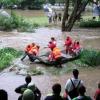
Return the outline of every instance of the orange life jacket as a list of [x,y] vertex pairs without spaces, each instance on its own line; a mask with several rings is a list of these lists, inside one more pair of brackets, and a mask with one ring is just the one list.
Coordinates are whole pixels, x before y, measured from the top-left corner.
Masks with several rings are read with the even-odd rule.
[[33,46],[29,52],[29,54],[36,55],[38,54],[39,50],[35,44],[34,48]]
[[61,57],[61,52],[59,48],[55,47],[52,52],[53,57],[55,60],[60,57]]
[[26,46],[25,51],[25,52],[29,52],[33,46],[31,45],[33,44],[30,44]]

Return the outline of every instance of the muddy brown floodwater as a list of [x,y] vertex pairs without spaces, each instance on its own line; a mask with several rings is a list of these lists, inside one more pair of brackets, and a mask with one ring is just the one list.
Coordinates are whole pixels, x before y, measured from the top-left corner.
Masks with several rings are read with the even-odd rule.
[[[69,32],[63,33],[61,32],[59,28],[38,28],[35,33],[19,33],[15,31],[11,32],[0,32],[0,48],[5,47],[11,47],[15,48],[19,50],[23,50],[23,49],[26,45],[27,44],[31,42],[35,42],[41,46],[41,53],[47,51],[42,48],[45,47],[50,39],[50,37],[54,36],[57,40],[57,45],[62,49],[63,49],[63,45],[66,35],[68,36],[69,34],[73,39],[73,40],[77,39],[78,40],[81,42],[83,48],[93,48],[99,50],[100,50],[100,29],[73,29],[72,32],[68,33]],[[62,92],[63,94],[65,84],[67,79],[72,76],[70,72],[68,73],[66,73],[59,75],[46,74],[38,76],[32,76],[33,81],[41,91],[43,96],[42,95],[42,100],[47,94],[51,92],[51,88],[53,84],[57,82],[61,83],[62,87]],[[19,95],[15,93],[14,90],[16,87],[24,83],[24,80],[25,76],[19,75],[17,75],[13,72],[8,72],[7,70],[0,73],[0,88],[7,90],[9,96],[9,100],[17,100],[18,96]],[[100,81],[100,69],[99,67],[95,69],[90,68],[90,69],[85,68],[81,70],[80,71],[80,77],[83,81],[84,79],[84,84],[86,85],[87,89],[87,94],[91,95],[93,98],[93,94],[97,86],[98,81]],[[34,64],[30,66],[32,67],[36,67],[38,66]],[[26,63],[22,62],[24,63],[19,62],[20,64],[21,65]],[[41,65],[42,67],[44,66],[42,65]],[[29,67],[29,64],[28,65]]]

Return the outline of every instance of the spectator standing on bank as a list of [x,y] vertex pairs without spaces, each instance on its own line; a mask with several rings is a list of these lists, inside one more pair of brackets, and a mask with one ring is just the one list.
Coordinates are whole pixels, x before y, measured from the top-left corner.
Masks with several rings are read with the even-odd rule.
[[84,85],[83,84],[83,81],[78,78],[79,72],[77,69],[74,69],[73,72],[73,77],[67,80],[65,87],[65,88],[66,95],[67,93],[70,97],[72,99],[78,96],[79,94],[78,90],[80,86]]
[[58,13],[58,21],[61,22],[62,18],[62,14],[60,13]]
[[95,19],[98,15],[100,19],[100,7],[97,2],[93,2],[93,19]]
[[8,100],[8,95],[6,91],[2,89],[0,89],[0,100]]
[[61,85],[57,83],[55,84],[54,84],[52,88],[53,92],[54,93],[50,96],[48,96],[44,99],[47,100],[63,100],[63,99],[60,95],[61,89]]
[[34,100],[40,100],[41,98],[41,92],[40,91],[35,84],[31,82],[32,83],[29,83],[27,88],[31,90],[32,90],[32,91],[34,95]]
[[94,100],[100,100],[100,81],[98,84],[98,88],[95,93],[94,98]]
[[78,96],[75,98],[71,100],[92,100],[90,96],[86,96],[85,94],[86,92],[86,88],[83,86],[82,85],[79,89],[79,96]]
[[18,99],[18,100],[22,100],[22,95],[24,91],[27,87],[28,85],[31,81],[32,80],[30,75],[28,75],[25,77],[25,81],[26,83],[20,86],[15,89],[15,92],[21,94]]

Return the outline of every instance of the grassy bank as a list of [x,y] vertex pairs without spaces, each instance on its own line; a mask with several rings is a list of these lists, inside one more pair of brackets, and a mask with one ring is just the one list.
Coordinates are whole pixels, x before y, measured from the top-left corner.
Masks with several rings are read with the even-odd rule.
[[20,56],[21,54],[21,52],[16,50],[12,48],[7,47],[7,48],[0,49],[0,70],[2,70],[10,65],[12,60],[15,58]]
[[40,26],[47,26],[48,22],[48,20],[46,16],[40,16],[36,17],[36,16],[31,18],[25,17],[21,17],[23,16],[18,15],[14,12],[12,10],[11,17],[6,18],[8,17],[4,17],[0,16],[0,30],[7,31],[13,31],[11,30],[16,29],[21,32],[34,32],[34,29]]
[[80,58],[72,62],[75,63],[77,65],[81,67],[93,67],[100,66],[100,51],[93,50],[89,50],[85,49],[86,50],[83,50],[80,56]]
[[33,25],[42,26],[47,26],[48,24],[48,18],[45,16],[36,16],[38,17],[29,18],[25,18],[27,22],[28,21],[31,23],[33,23]]

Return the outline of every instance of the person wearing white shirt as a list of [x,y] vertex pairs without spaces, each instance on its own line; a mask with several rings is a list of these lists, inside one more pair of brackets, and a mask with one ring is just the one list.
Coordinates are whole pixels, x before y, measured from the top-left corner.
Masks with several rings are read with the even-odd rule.
[[83,85],[83,81],[78,78],[79,72],[77,69],[74,69],[73,72],[73,77],[67,80],[65,87],[65,90],[68,95],[72,98],[76,97],[77,96],[79,95],[75,92],[74,94],[73,95],[72,90],[74,92],[73,90],[76,88],[78,89],[79,87]]

